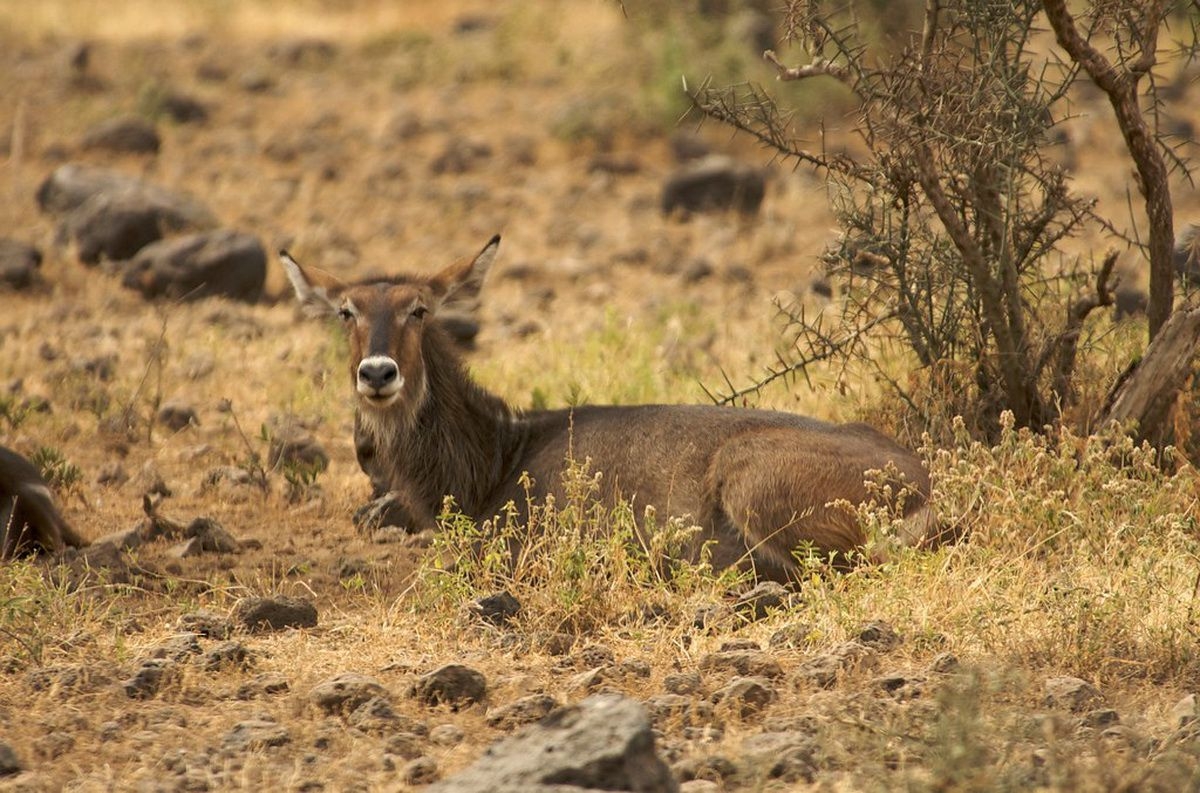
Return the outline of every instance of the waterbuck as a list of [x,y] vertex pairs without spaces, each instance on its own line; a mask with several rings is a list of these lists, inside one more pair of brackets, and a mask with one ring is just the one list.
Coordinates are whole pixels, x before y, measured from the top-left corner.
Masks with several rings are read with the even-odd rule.
[[60,514],[53,501],[49,488],[36,467],[23,457],[10,449],[0,446],[0,560],[8,560],[39,551],[58,552],[67,546],[80,547],[86,544]]
[[519,508],[528,503],[521,474],[530,474],[534,499],[553,493],[561,499],[562,475],[571,457],[602,473],[601,498],[655,506],[658,514],[690,518],[699,528],[691,555],[712,540],[713,565],[752,567],[758,577],[786,581],[796,572],[798,548],[842,557],[861,548],[866,538],[852,507],[868,499],[867,471],[887,468],[905,524],[903,541],[913,544],[936,540],[937,523],[928,504],[930,478],[920,459],[894,441],[865,424],[836,425],[784,412],[704,405],[591,406],[519,412],[472,380],[446,332],[435,319],[462,292],[475,292],[498,253],[498,235],[473,259],[464,259],[427,278],[404,275],[347,285],[322,272],[302,268],[285,250],[279,254],[300,304],[312,316],[338,316],[348,332],[351,380],[357,393],[356,440],[362,466],[379,490],[386,490],[411,531],[433,527],[446,495],[453,496],[459,510],[481,521],[503,513],[510,501]]

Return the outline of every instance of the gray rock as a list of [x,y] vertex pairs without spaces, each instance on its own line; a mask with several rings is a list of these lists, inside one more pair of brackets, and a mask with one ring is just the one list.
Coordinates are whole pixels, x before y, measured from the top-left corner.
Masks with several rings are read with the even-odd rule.
[[487,688],[486,679],[482,673],[460,664],[448,664],[421,677],[413,684],[412,695],[427,705],[447,704],[455,707],[480,701],[486,692]]
[[488,726],[501,729],[507,729],[532,723],[542,719],[560,705],[553,696],[546,694],[532,694],[520,698],[506,705],[494,708],[488,710],[486,716]]
[[249,649],[240,642],[227,640],[212,647],[203,654],[203,668],[207,671],[217,671],[228,668],[244,668],[251,665],[253,655]]
[[122,153],[153,154],[159,152],[161,140],[155,127],[151,122],[137,116],[122,116],[97,123],[86,131],[81,143],[83,150],[104,150]]
[[676,793],[678,786],[664,761],[656,754],[653,733],[645,710],[633,700],[617,695],[601,695],[589,698],[577,705],[560,709],[536,725],[530,726],[517,735],[494,744],[478,761],[460,773],[429,788],[432,793],[531,793],[585,789],[638,791],[642,793]]
[[581,649],[573,659],[577,668],[586,669],[612,665],[615,663],[615,656],[611,648],[601,644],[588,644]]
[[271,467],[292,466],[307,468],[323,472],[328,466],[329,462],[328,455],[312,434],[297,424],[285,423],[272,433],[268,451],[268,463]]
[[256,675],[248,681],[240,685],[236,693],[237,698],[243,700],[256,699],[287,692],[290,688],[288,680],[282,675],[275,672],[265,672]]
[[224,616],[212,611],[203,609],[181,616],[177,622],[178,630],[192,632],[206,638],[222,640],[227,639],[232,635],[233,624]]
[[695,700],[688,696],[677,694],[663,694],[648,699],[644,704],[655,726],[661,730],[670,725],[691,726],[710,723],[713,717],[713,708],[710,703]]
[[771,678],[781,677],[783,672],[778,662],[762,651],[756,650],[731,650],[721,652],[711,653],[700,659],[699,668],[702,672],[721,672],[747,676],[759,676]]
[[769,612],[786,607],[790,601],[790,592],[781,583],[770,581],[760,583],[748,592],[739,597],[734,606],[735,611],[753,622],[767,618]]
[[173,636],[151,648],[147,653],[150,658],[166,659],[177,662],[186,660],[190,656],[199,655],[202,650],[196,634],[192,633],[181,633]]
[[454,724],[441,724],[429,730],[428,736],[431,743],[439,746],[448,747],[456,746],[462,742],[465,738],[465,733],[461,728]]
[[816,770],[815,758],[817,746],[813,738],[803,733],[783,732],[779,733],[764,733],[750,736],[743,741],[741,749],[743,771],[752,779],[777,779],[790,784],[801,782],[812,783]]
[[768,646],[772,649],[797,649],[805,647],[808,643],[809,637],[813,635],[813,630],[811,625],[807,623],[791,623],[775,631],[768,640]]
[[386,687],[373,678],[356,672],[346,672],[327,679],[313,688],[309,694],[309,700],[327,713],[349,713],[373,699],[390,697]]
[[139,547],[144,540],[140,525],[132,528],[115,532],[96,539],[90,546],[94,549],[101,546],[109,546],[119,551],[129,550]]
[[252,632],[259,631],[280,630],[292,627],[313,627],[317,625],[318,615],[315,606],[307,600],[295,597],[279,596],[270,598],[256,597],[246,598],[239,602],[234,610],[234,620]]
[[288,730],[277,722],[259,719],[238,722],[224,737],[222,743],[225,750],[238,751],[250,751],[270,747],[281,746],[290,742],[291,738]]
[[6,286],[16,290],[23,290],[34,286],[39,280],[42,255],[38,249],[30,245],[12,239],[0,238],[0,286]]
[[200,517],[193,520],[184,530],[184,537],[199,541],[202,552],[221,553],[234,553],[240,550],[240,543],[214,519],[207,517]]
[[736,677],[725,686],[715,692],[712,697],[713,704],[728,710],[743,719],[756,715],[777,698],[777,693],[769,679],[762,677]]
[[148,299],[161,297],[189,300],[218,296],[253,303],[260,299],[266,275],[266,253],[256,236],[228,229],[221,229],[156,241],[142,247],[123,269],[122,285],[139,292]]
[[190,426],[199,426],[199,420],[195,409],[192,405],[179,401],[173,400],[165,403],[159,408],[157,419],[162,425],[173,432],[177,432]]
[[22,771],[22,766],[15,752],[12,747],[3,741],[0,741],[0,777],[17,774]]
[[409,761],[404,767],[401,773],[401,778],[407,785],[425,785],[436,781],[440,776],[440,770],[436,760],[432,757],[422,756]]
[[519,612],[521,607],[519,601],[507,591],[501,591],[478,599],[470,604],[470,610],[486,622],[499,626],[509,623]]
[[699,212],[737,210],[746,214],[753,214],[758,211],[765,194],[765,177],[761,170],[739,164],[726,157],[713,156],[682,167],[668,177],[664,185],[661,198],[661,208],[665,215],[676,211]]
[[423,753],[418,736],[411,733],[399,732],[388,737],[384,744],[384,752],[408,760],[420,757]]
[[1188,694],[1177,702],[1172,708],[1169,715],[1169,721],[1171,729],[1181,729],[1197,721],[1200,716],[1200,705],[1195,694]]
[[76,742],[74,736],[63,732],[52,732],[35,739],[32,746],[35,757],[41,760],[48,761],[55,760],[68,752],[74,747]]
[[1177,241],[1173,254],[1173,259],[1176,272],[1185,283],[1192,286],[1200,286],[1200,224],[1190,224]]
[[695,672],[682,672],[667,675],[663,680],[663,687],[669,693],[681,695],[689,695],[698,692],[702,685],[702,678],[700,674]]
[[1045,679],[1044,684],[1044,702],[1047,707],[1055,708],[1075,712],[1082,712],[1099,703],[1102,699],[1100,692],[1088,682],[1075,677],[1065,676]]
[[174,662],[164,658],[152,658],[143,660],[132,676],[121,682],[121,687],[130,699],[147,699],[153,697],[159,690],[168,672],[174,668]]
[[866,624],[860,631],[857,639],[860,644],[879,652],[886,652],[900,645],[903,640],[890,624],[882,621],[873,621]]
[[839,645],[829,651],[806,660],[797,670],[797,675],[800,679],[820,687],[831,687],[844,675],[860,669],[872,669],[878,664],[878,657],[875,651],[856,641],[850,641]]
[[67,164],[58,168],[44,180],[37,193],[38,205],[47,213],[64,216],[59,232],[60,238],[73,240],[78,244],[81,261],[92,265],[103,256],[111,260],[128,260],[141,248],[168,233],[178,233],[208,229],[216,225],[215,217],[207,207],[184,193],[171,191],[117,171],[78,164]]
[[1113,310],[1113,319],[1118,321],[1124,319],[1145,315],[1148,307],[1148,296],[1146,292],[1138,287],[1118,285],[1113,294],[1114,305]]
[[187,195],[164,188],[119,171],[82,164],[66,164],[56,169],[40,186],[36,196],[40,208],[49,214],[62,215],[79,208],[91,198],[102,195],[118,195],[131,194],[143,198],[146,203],[159,209],[167,229],[173,232],[206,228],[215,225],[215,217],[206,206]]

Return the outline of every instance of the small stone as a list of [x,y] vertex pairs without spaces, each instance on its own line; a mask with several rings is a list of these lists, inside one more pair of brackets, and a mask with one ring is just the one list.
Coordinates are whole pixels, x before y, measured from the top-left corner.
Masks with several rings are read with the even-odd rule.
[[204,654],[203,666],[206,671],[216,671],[228,668],[245,668],[251,664],[252,654],[241,642],[226,640],[211,648]]
[[951,653],[942,653],[935,657],[930,666],[931,671],[938,674],[950,674],[958,671],[962,667],[957,657]]
[[290,742],[291,738],[287,729],[274,721],[256,719],[239,722],[224,736],[223,747],[228,750],[239,751],[246,751],[284,745]]
[[739,614],[752,621],[758,621],[766,618],[770,612],[779,610],[787,607],[791,600],[790,593],[782,584],[772,581],[761,582],[751,590],[740,597],[734,604],[734,610]]
[[863,645],[879,652],[885,652],[895,648],[901,643],[902,639],[891,625],[882,621],[873,621],[868,623],[861,629],[857,638],[858,642]]
[[713,707],[709,702],[697,701],[688,696],[676,694],[663,694],[648,699],[644,704],[654,724],[661,730],[670,725],[693,726],[710,723],[713,717]]
[[808,645],[809,639],[813,634],[812,626],[806,623],[791,623],[775,631],[768,640],[768,646],[772,649],[799,649]]
[[168,659],[172,661],[184,661],[189,656],[200,654],[201,649],[196,633],[180,633],[151,648],[148,653],[150,658]]
[[157,153],[161,144],[161,140],[153,124],[136,116],[123,116],[98,123],[85,132],[81,145],[85,149],[99,149],[124,153]]
[[612,650],[607,646],[598,644],[589,644],[582,649],[575,658],[576,667],[583,669],[589,669],[614,664],[615,656]]
[[233,616],[236,622],[253,632],[269,630],[281,630],[291,627],[303,628],[316,626],[318,614],[312,603],[302,598],[279,596],[274,598],[253,597],[244,599],[236,605]]
[[762,733],[750,736],[742,742],[741,753],[744,768],[750,773],[760,778],[764,775],[771,779],[776,779],[788,784],[811,783],[815,777],[817,745],[813,738],[802,733]]
[[486,678],[480,672],[460,664],[448,664],[419,678],[412,688],[412,695],[428,705],[448,704],[454,707],[479,701],[483,698],[487,688]]
[[237,689],[237,699],[246,700],[287,692],[290,686],[286,678],[281,674],[274,672],[267,672],[256,675]]
[[57,759],[71,750],[75,745],[75,739],[72,735],[62,732],[53,732],[35,739],[32,746],[35,755],[38,759],[49,761]]
[[563,633],[547,633],[535,637],[535,644],[548,655],[557,657],[567,655],[571,650],[575,641],[575,637],[569,634]]
[[374,696],[353,710],[347,718],[349,725],[365,732],[382,734],[399,731],[410,732],[411,720],[398,714],[387,699],[381,696]]
[[408,762],[402,770],[401,777],[405,783],[412,785],[423,785],[431,783],[439,779],[440,773],[436,759],[426,756],[422,756]]
[[195,612],[183,615],[178,619],[177,626],[179,630],[194,633],[206,638],[221,640],[227,639],[232,635],[233,625],[227,618],[213,611],[202,609]]
[[713,693],[712,700],[714,704],[728,708],[741,718],[748,718],[755,715],[777,698],[777,693],[768,679],[761,677],[737,677],[724,687]]
[[755,650],[732,650],[723,652],[710,653],[700,660],[699,669],[703,672],[730,672],[743,676],[759,676],[771,678],[781,677],[783,673],[782,669],[776,661],[765,653]]
[[173,668],[174,663],[166,659],[158,658],[144,659],[138,668],[132,676],[120,684],[128,697],[132,699],[147,699],[153,697],[160,688],[164,677],[169,670]]
[[559,704],[555,698],[547,694],[532,694],[518,699],[510,704],[487,710],[486,721],[489,727],[502,729],[509,729],[538,721],[555,709]]
[[663,687],[668,693],[680,695],[689,695],[697,693],[701,689],[702,681],[701,675],[695,671],[669,674],[663,679]]
[[1097,728],[1109,727],[1120,722],[1120,718],[1119,714],[1115,709],[1107,708],[1103,708],[1090,711],[1083,717],[1083,724],[1088,727]]
[[486,622],[499,626],[508,624],[519,612],[521,607],[516,598],[506,591],[501,591],[472,602],[469,609]]
[[797,670],[797,676],[801,679],[820,687],[830,688],[844,675],[860,669],[872,669],[878,664],[878,658],[875,651],[856,641],[849,641],[841,644],[829,651],[806,660]]
[[378,697],[385,698],[389,696],[387,689],[375,679],[355,672],[346,672],[325,680],[310,691],[309,700],[327,713],[350,712],[372,699]]
[[1169,720],[1172,729],[1181,729],[1196,721],[1200,714],[1200,707],[1195,694],[1188,694],[1177,702],[1170,711]]
[[389,736],[385,742],[384,747],[385,753],[397,756],[406,760],[415,759],[423,754],[418,736],[408,732],[399,732]]
[[1102,697],[1099,691],[1089,683],[1076,677],[1065,676],[1045,679],[1044,684],[1044,702],[1047,707],[1062,709],[1072,712],[1081,712],[1085,710],[1091,705],[1100,701]]
[[431,743],[439,746],[450,747],[460,744],[465,738],[463,730],[456,725],[452,724],[442,724],[431,729],[428,736]]
[[199,426],[198,416],[194,407],[188,404],[177,401],[171,401],[162,405],[158,411],[157,418],[160,423],[172,432],[178,432],[190,426]]

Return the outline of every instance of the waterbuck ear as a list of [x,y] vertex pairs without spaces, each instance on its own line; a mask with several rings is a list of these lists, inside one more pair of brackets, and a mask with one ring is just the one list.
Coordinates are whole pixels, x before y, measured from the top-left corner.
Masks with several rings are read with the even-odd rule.
[[451,304],[460,309],[468,308],[477,300],[483,282],[497,254],[500,238],[497,233],[473,259],[465,259],[458,261],[439,272],[429,282],[436,301],[441,305]]
[[305,270],[296,262],[286,250],[280,250],[279,257],[301,307],[305,314],[312,317],[321,317],[335,313],[338,308],[333,299],[337,292],[344,288],[345,284],[330,274],[315,269]]

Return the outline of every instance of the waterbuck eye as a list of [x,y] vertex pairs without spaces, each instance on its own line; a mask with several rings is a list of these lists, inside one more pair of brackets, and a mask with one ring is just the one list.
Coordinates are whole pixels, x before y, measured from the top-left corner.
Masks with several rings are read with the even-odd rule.
[[411,315],[414,318],[420,320],[428,314],[428,309],[423,306],[417,306],[412,310]]
[[352,321],[355,317],[353,311],[347,307],[338,308],[337,314],[338,318],[346,322]]

